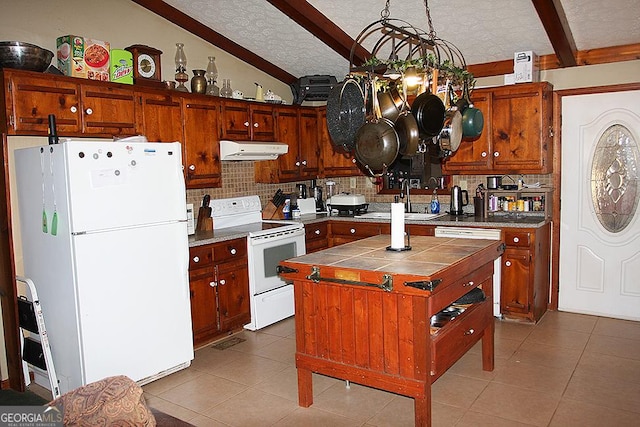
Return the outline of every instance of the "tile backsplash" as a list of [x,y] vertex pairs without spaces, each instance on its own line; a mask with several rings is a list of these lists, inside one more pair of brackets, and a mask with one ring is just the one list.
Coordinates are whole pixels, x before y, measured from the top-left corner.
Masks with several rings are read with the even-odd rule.
[[[213,199],[252,195],[258,195],[264,207],[278,189],[282,189],[285,194],[295,191],[296,182],[275,184],[263,184],[254,182],[254,161],[240,161],[238,162],[222,162],[222,188],[216,188],[187,190],[187,203],[193,203],[195,207],[200,206],[204,195],[209,194]],[[395,194],[378,195],[378,187],[372,183],[373,178],[358,176],[355,180],[355,188],[351,188],[353,178],[347,177],[342,178],[316,179],[317,184],[323,188],[326,198],[326,181],[334,181],[336,185],[335,190],[339,192],[347,192],[363,194],[369,203],[392,203]],[[486,186],[486,175],[456,175],[452,177],[452,185],[461,185],[461,181],[465,181],[471,198],[477,185],[482,183]],[[513,178],[514,184],[521,176],[527,184],[539,182],[547,187],[552,185],[552,174],[538,175],[513,175],[503,177],[503,183],[510,183],[509,177]],[[429,204],[431,194],[415,194],[411,196],[414,203]],[[441,205],[450,203],[447,195],[439,195]],[[302,180],[298,183],[305,183],[309,189],[311,180]]]

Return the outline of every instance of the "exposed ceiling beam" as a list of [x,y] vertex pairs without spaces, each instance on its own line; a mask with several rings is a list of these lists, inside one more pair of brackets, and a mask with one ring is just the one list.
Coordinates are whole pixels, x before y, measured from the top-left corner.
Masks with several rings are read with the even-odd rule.
[[201,23],[175,8],[162,1],[154,0],[132,0],[132,1],[149,10],[191,33],[216,46],[228,53],[264,72],[281,81],[287,84],[291,84],[297,81],[297,77],[292,75],[287,72],[227,38]]
[[576,56],[576,45],[574,40],[562,7],[559,0],[531,0],[543,25],[557,57],[559,61],[560,67],[569,67],[577,65]]
[[[580,51],[576,52],[577,66],[611,63],[636,60],[640,59],[640,43],[632,44],[593,49]],[[494,62],[468,65],[468,70],[477,78],[509,74],[513,72],[513,60],[495,61]],[[539,58],[540,62],[539,69],[544,70],[563,68],[560,64],[555,54],[544,55]]]
[[[354,46],[355,42],[350,36],[305,0],[267,0],[268,2],[301,26],[322,41],[328,46],[346,59],[352,61],[354,65],[362,65],[371,55],[366,49],[359,45]],[[352,59],[351,54],[352,48],[354,49]]]

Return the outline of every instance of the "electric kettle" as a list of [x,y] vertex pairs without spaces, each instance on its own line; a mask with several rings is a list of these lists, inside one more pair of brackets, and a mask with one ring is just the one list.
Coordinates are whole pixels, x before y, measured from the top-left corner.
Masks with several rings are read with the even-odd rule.
[[[450,215],[464,215],[463,208],[464,206],[468,205],[469,201],[468,193],[466,190],[462,190],[459,186],[456,185],[452,187],[451,194],[450,207],[449,211]],[[464,200],[462,199],[464,194]]]

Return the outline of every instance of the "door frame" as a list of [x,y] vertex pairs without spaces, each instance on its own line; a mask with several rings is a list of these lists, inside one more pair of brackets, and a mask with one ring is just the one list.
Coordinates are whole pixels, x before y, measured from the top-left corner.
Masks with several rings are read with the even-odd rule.
[[552,179],[554,191],[553,193],[552,224],[551,290],[549,308],[550,310],[558,310],[559,288],[560,222],[561,196],[561,185],[562,147],[561,143],[562,139],[562,97],[567,96],[619,92],[625,91],[640,90],[640,82],[636,83],[631,83],[601,86],[559,90],[553,92],[553,127],[554,131],[553,146],[553,168]]

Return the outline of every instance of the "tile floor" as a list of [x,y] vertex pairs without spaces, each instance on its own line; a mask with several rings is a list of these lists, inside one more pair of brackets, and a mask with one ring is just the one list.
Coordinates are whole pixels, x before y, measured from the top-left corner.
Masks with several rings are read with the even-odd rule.
[[[481,369],[481,355],[479,343],[433,384],[433,426],[482,426],[623,427],[640,425],[640,322],[626,321],[560,312],[547,312],[537,325],[496,320],[495,349],[495,370],[487,373]],[[234,335],[245,340],[224,350],[209,345],[196,351],[195,359],[189,368],[143,386],[148,405],[197,426],[264,427],[268,426],[341,427],[398,427],[414,425],[413,399],[354,384],[347,390],[344,381],[314,374],[314,404],[307,409],[297,406],[297,379],[294,358],[295,347],[294,320],[290,318],[257,332],[244,331]]]
[[[548,312],[537,325],[533,325],[496,320],[495,370],[487,373],[481,369],[480,348],[477,344],[433,385],[433,426],[599,426],[640,426],[640,323],[559,312]],[[297,406],[297,381],[294,357],[295,345],[294,322],[291,318],[257,332],[243,331],[236,335],[246,340],[224,350],[207,346],[197,351],[191,367],[142,387],[149,405],[198,426],[365,426],[413,426],[413,399],[354,384],[348,390],[343,381],[314,374],[314,404],[306,409]]]

